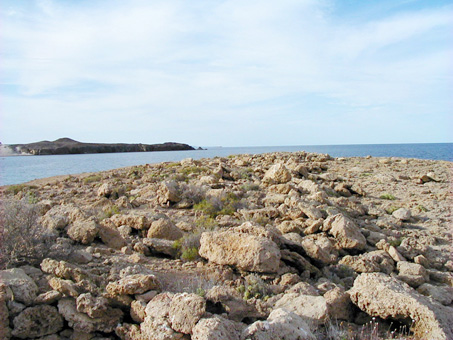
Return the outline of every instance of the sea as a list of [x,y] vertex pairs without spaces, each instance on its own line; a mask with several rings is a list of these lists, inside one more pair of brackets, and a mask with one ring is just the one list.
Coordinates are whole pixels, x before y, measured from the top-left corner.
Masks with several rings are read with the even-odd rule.
[[380,157],[397,157],[453,161],[453,143],[430,143],[428,144],[378,144],[356,145],[312,145],[290,146],[244,147],[206,147],[202,150],[184,151],[173,151],[93,154],[61,155],[26,156],[10,156],[0,157],[0,186],[24,183],[36,179],[60,175],[66,175],[95,172],[130,166],[166,162],[176,162],[186,158],[199,159],[203,158],[224,157],[239,154],[260,154],[281,151],[289,152],[304,151],[328,154],[334,157],[363,157],[367,156]]

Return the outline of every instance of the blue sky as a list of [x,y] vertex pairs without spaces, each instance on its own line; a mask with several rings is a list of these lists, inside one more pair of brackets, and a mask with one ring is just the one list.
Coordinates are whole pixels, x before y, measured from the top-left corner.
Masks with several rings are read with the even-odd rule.
[[453,4],[449,1],[406,1],[252,0],[208,0],[57,1],[47,0],[31,1],[3,0],[0,5],[0,141],[6,144],[30,142],[68,137],[87,142],[129,142],[154,143],[176,141],[198,146],[220,145],[231,146],[453,142]]

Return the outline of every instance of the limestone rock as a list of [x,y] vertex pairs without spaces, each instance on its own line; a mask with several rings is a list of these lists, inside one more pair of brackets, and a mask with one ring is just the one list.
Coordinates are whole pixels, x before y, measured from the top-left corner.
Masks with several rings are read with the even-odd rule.
[[39,295],[35,298],[34,303],[35,305],[42,304],[52,304],[57,301],[62,297],[62,294],[59,292],[55,290],[50,290],[50,291],[43,293]]
[[361,250],[365,248],[366,242],[366,238],[362,234],[358,228],[353,221],[341,214],[337,214],[328,218],[324,222],[323,229],[328,231],[332,235],[334,236],[337,241],[339,247],[346,249],[354,249]]
[[34,281],[20,268],[12,268],[14,269],[4,270],[0,271],[0,281],[9,287],[13,293],[15,301],[24,303],[26,305],[31,305],[36,297],[38,292],[38,288]]
[[350,321],[352,318],[352,303],[349,294],[340,287],[337,287],[327,292],[322,296],[326,299],[327,306],[328,304],[329,316],[330,318],[336,320],[343,320]]
[[355,256],[348,255],[342,258],[338,263],[351,267],[355,271],[359,273],[382,272],[389,274],[394,270],[394,262],[388,253],[382,250],[377,250]]
[[174,241],[164,239],[150,238],[146,238],[142,239],[143,244],[148,247],[150,251],[154,254],[163,254],[168,255],[172,257],[176,257],[178,253],[178,249],[174,247]]
[[9,300],[8,293],[6,292],[9,288],[4,284],[0,282],[0,339],[2,339],[9,340],[11,335],[11,330],[9,326],[9,312],[6,301]]
[[401,261],[397,263],[397,268],[399,272],[398,279],[402,280],[411,286],[415,288],[428,281],[429,281],[429,276],[426,270],[422,265],[405,261]]
[[192,329],[206,311],[206,300],[197,294],[181,293],[174,296],[170,304],[169,317],[172,329],[178,332],[186,334],[192,334]]
[[51,230],[60,231],[64,229],[69,223],[74,222],[79,219],[85,219],[84,215],[80,209],[75,207],[64,205],[57,205],[53,207],[40,219],[40,223],[47,228]]
[[331,264],[336,262],[338,258],[338,253],[333,244],[331,240],[327,237],[323,235],[318,234],[316,235],[311,235],[303,238],[301,244],[306,254],[311,258],[321,264],[326,265]]
[[80,288],[71,280],[66,280],[55,277],[51,277],[48,281],[49,284],[52,289],[60,293],[64,296],[70,296],[75,298],[79,296],[80,292]]
[[382,273],[364,273],[357,277],[352,288],[349,292],[352,302],[357,305],[360,309],[372,316],[378,316],[385,319],[411,319],[415,321],[414,329],[415,335],[435,340],[445,340],[453,338],[453,309],[437,304],[433,303],[405,283]]
[[100,226],[99,231],[99,235],[103,243],[107,245],[109,247],[115,249],[120,249],[125,246],[127,245],[127,244],[126,240],[122,237],[120,232],[114,227],[106,223],[101,223]]
[[76,300],[76,307],[78,312],[84,313],[88,315],[89,317],[93,318],[106,317],[110,311],[111,308],[108,305],[108,300],[103,297],[96,297],[89,293],[85,293],[78,296]]
[[147,238],[152,238],[172,240],[178,240],[183,236],[183,232],[170,220],[166,218],[162,218],[158,220],[153,222],[152,223],[147,234]]
[[258,321],[245,328],[240,339],[247,340],[251,339],[256,340],[273,340],[277,339],[294,340],[314,340],[315,338],[306,321],[298,315],[288,310],[279,308],[273,310],[266,321]]
[[272,166],[271,167],[265,174],[263,178],[263,182],[270,184],[277,184],[286,183],[290,181],[291,179],[291,173],[283,164],[279,163]]
[[276,243],[263,235],[256,236],[252,229],[245,229],[240,227],[229,228],[227,231],[213,232],[206,232],[201,235],[199,254],[210,261],[218,264],[233,265],[243,270],[261,272],[277,272],[279,265],[281,255],[280,250]]
[[72,224],[70,226],[67,231],[69,237],[73,240],[79,242],[83,244],[91,244],[96,237],[98,233],[99,227],[93,218],[89,220],[80,220],[76,221]]
[[320,324],[327,320],[329,316],[328,311],[328,306],[326,301],[324,297],[320,296],[307,295],[303,295],[295,293],[286,293],[281,299],[277,301],[275,305],[275,309],[279,308],[283,308],[289,311],[293,312],[301,317],[306,319],[316,324]]
[[172,181],[170,182],[163,182],[160,186],[159,190],[158,191],[158,199],[160,204],[164,205],[168,203],[176,203],[180,201],[181,201],[181,199],[178,186],[176,182]]
[[126,295],[141,294],[147,291],[152,290],[160,290],[161,285],[158,279],[154,275],[134,274],[125,277],[115,282],[110,282],[106,288],[107,292],[113,295]]
[[130,213],[125,215],[121,214],[116,214],[111,217],[110,216],[110,220],[117,228],[121,226],[126,225],[132,228],[137,230],[141,230],[149,228],[151,222],[149,220],[146,215],[133,212],[135,213]]
[[144,322],[144,321],[146,317],[146,303],[142,301],[136,300],[135,300],[131,302],[130,309],[130,313],[132,318],[135,322],[140,323]]
[[109,333],[113,331],[121,320],[123,315],[122,311],[119,309],[110,309],[109,313],[103,317],[97,318],[91,318],[86,314],[78,312],[77,309],[75,300],[70,298],[63,298],[58,303],[58,310],[59,312],[73,329],[79,331],[89,333],[97,331]]
[[411,217],[411,212],[409,209],[403,208],[399,208],[401,209],[398,209],[392,213],[392,216],[399,220],[404,221],[406,221],[410,219]]
[[169,320],[164,318],[155,318],[147,316],[144,321],[140,326],[140,331],[144,339],[163,340],[177,340],[182,338],[185,335],[174,331],[170,326]]
[[146,316],[154,318],[168,318],[170,311],[171,306],[171,302],[174,296],[174,293],[165,292],[155,296],[154,298],[149,301],[145,309]]
[[243,324],[229,320],[217,315],[215,315],[209,318],[204,318],[199,321],[192,330],[192,340],[240,340],[242,330],[245,326]]
[[17,316],[13,319],[14,328],[12,332],[12,335],[18,338],[24,339],[35,338],[56,333],[63,328],[63,319],[55,307],[47,305],[39,305],[41,306],[30,307],[25,309]]
[[452,303],[453,299],[453,288],[448,286],[437,286],[427,283],[423,283],[425,284],[420,285],[417,289],[418,292],[435,300],[446,306],[450,305]]
[[104,183],[98,188],[97,193],[97,195],[100,197],[110,197],[110,196],[113,192],[113,186],[109,183]]

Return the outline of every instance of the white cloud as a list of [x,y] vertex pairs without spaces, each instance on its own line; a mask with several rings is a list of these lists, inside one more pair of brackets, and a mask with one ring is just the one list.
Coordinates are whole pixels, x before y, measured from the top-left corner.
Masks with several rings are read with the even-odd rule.
[[[71,5],[47,0],[26,11],[17,4],[1,12],[5,27],[0,36],[6,47],[2,53],[3,95],[4,126],[1,138],[8,142],[23,142],[65,135],[83,140],[155,142],[177,140],[199,145],[360,143],[377,142],[417,141],[400,126],[386,126],[382,121],[392,117],[401,122],[415,115],[426,115],[430,110],[439,113],[438,139],[447,138],[445,113],[453,104],[447,93],[453,83],[446,70],[451,69],[452,49],[445,33],[453,28],[451,7],[441,7],[389,15],[380,19],[373,18],[366,22],[343,21],[332,14],[332,4],[328,1],[214,1],[98,2]],[[345,134],[329,127],[329,137],[322,136],[316,131],[324,125],[338,126],[338,120],[356,125],[352,130],[360,130],[360,126],[369,126],[369,133]],[[383,134],[372,126],[402,134],[396,140],[378,139]],[[305,131],[303,140],[297,132],[307,126],[317,128]],[[312,96],[318,98],[316,106],[307,99]],[[424,129],[421,123],[414,128]]]

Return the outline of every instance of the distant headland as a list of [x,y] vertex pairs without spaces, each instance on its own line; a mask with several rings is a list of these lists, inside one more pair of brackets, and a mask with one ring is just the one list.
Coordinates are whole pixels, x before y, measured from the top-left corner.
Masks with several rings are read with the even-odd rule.
[[109,153],[134,152],[169,151],[186,150],[195,150],[191,145],[181,143],[169,142],[158,144],[149,144],[101,143],[87,143],[81,142],[68,138],[61,138],[54,141],[43,141],[25,144],[18,144],[0,145],[0,155],[4,156],[11,155],[52,155],[75,154]]

